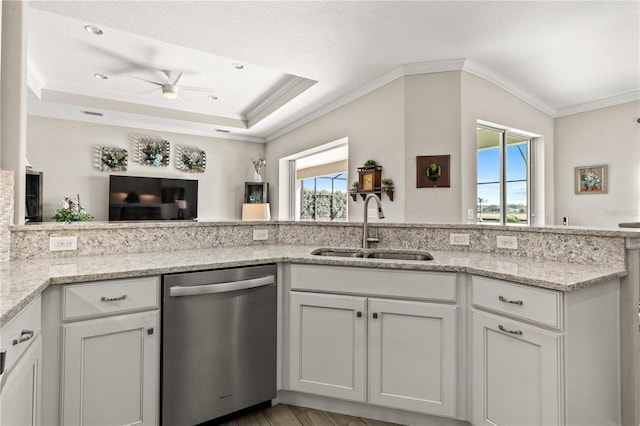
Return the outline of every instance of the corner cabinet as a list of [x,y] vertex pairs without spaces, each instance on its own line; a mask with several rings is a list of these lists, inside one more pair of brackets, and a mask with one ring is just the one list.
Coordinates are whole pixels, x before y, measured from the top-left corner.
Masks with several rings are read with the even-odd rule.
[[69,285],[64,286],[62,292],[62,323],[61,425],[122,425],[126,424],[153,425],[158,424],[159,340],[159,277],[146,277],[141,278]]
[[[290,320],[290,370],[289,374],[291,390],[412,411],[451,417],[455,415],[456,315],[455,296],[455,274],[433,273],[316,266],[312,265],[291,265]],[[406,298],[423,297],[426,301],[399,300],[367,296],[384,296]],[[332,291],[336,294],[323,294],[316,291]]]
[[42,339],[40,330],[41,318],[41,301],[39,296],[0,331],[0,346],[2,361],[0,365],[0,425],[7,426],[33,426],[40,425],[41,395],[42,351]]

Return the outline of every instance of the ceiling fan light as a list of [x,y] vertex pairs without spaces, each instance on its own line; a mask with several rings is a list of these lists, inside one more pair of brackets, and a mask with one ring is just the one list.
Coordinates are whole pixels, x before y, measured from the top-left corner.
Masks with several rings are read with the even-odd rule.
[[169,85],[165,85],[162,87],[162,91],[163,97],[164,97],[168,99],[173,99],[177,98],[177,92],[175,86]]

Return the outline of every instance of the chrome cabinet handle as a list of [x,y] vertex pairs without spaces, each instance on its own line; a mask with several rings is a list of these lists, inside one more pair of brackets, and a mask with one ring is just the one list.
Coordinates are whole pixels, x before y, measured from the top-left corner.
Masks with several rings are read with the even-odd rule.
[[114,301],[124,300],[128,297],[127,296],[126,294],[122,295],[123,296],[112,298],[104,297],[104,296],[99,300],[107,302]]
[[31,339],[34,335],[34,331],[32,330],[22,330],[21,334],[19,339],[14,339],[13,341],[13,345],[16,345],[27,341]]
[[523,305],[523,301],[521,300],[509,300],[503,297],[504,296],[499,296],[498,299],[503,302],[511,304],[519,305]]
[[522,335],[523,333],[522,331],[518,330],[509,330],[502,326],[503,325],[498,325],[499,330],[500,330],[507,333],[517,335]]
[[6,354],[6,350],[0,350],[0,375],[4,373],[5,368]]

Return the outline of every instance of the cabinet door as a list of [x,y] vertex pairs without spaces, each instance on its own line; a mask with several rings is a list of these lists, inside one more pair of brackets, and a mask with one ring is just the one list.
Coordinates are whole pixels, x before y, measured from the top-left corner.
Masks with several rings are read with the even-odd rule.
[[455,379],[456,357],[455,344],[456,338],[455,327],[456,307],[417,302],[369,299],[369,339],[368,343],[369,369],[369,403],[443,416],[455,416]]
[[123,315],[63,325],[63,386],[62,425],[153,425],[157,424],[159,334],[158,325],[159,315],[158,311],[137,314]]
[[562,339],[561,335],[500,317],[472,310],[472,424],[477,425],[542,425],[547,426],[563,424],[561,396],[562,374],[561,362]]
[[41,377],[42,338],[38,336],[11,372],[3,386],[0,396],[0,426],[31,426],[40,424]]
[[365,347],[366,317],[365,312],[366,298],[323,294],[291,292],[290,343],[290,377],[292,390],[328,396],[336,398],[364,402],[365,398],[365,376],[366,370]]

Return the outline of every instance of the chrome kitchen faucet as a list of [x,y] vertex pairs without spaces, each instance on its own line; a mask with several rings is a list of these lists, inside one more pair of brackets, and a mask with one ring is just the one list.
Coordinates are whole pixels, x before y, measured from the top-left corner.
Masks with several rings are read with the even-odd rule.
[[363,233],[362,248],[367,250],[369,242],[378,242],[377,233],[375,237],[369,237],[368,224],[368,204],[371,198],[376,200],[378,211],[378,218],[381,219],[385,218],[381,205],[381,200],[374,192],[366,196],[364,203]]

